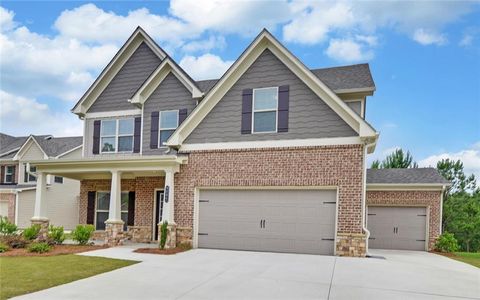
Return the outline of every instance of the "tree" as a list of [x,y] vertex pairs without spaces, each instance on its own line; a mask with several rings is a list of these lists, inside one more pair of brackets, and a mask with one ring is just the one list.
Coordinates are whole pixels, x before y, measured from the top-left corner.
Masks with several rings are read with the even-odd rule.
[[381,163],[377,160],[373,162],[371,168],[376,169],[383,168],[381,169],[394,168],[416,168],[418,167],[417,163],[413,161],[413,158],[409,151],[405,152],[401,149],[397,149],[386,157]]
[[437,163],[437,170],[441,173],[443,177],[450,181],[451,181],[452,185],[446,190],[445,198],[448,194],[452,194],[460,192],[474,192],[478,190],[476,186],[476,179],[474,175],[466,176],[464,172],[464,168],[463,163],[459,160],[456,161],[448,159],[443,159]]

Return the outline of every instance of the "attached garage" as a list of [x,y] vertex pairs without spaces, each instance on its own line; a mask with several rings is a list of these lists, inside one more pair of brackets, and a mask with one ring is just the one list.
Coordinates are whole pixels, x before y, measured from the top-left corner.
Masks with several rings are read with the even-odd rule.
[[199,195],[198,214],[198,247],[206,248],[280,252],[334,255],[334,249],[336,214],[336,190],[220,190],[201,190]]
[[378,249],[418,250],[422,251],[426,250],[427,232],[427,214],[426,207],[394,207],[368,206],[367,222],[367,226],[370,232],[369,244],[369,248]]

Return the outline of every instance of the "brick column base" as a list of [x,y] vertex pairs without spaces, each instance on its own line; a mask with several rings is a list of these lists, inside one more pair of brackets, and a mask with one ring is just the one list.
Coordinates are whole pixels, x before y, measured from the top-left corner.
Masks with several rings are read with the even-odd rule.
[[40,230],[38,235],[36,239],[36,241],[40,241],[41,242],[46,241],[48,237],[49,219],[32,219],[31,222],[32,225],[36,225],[40,226]]
[[122,245],[125,237],[123,229],[124,222],[122,221],[117,221],[113,222],[105,222],[106,226],[105,231],[106,232],[104,244],[109,246],[112,247],[120,245]]
[[340,233],[338,232],[336,242],[336,255],[341,256],[362,257],[366,257],[366,235],[364,234]]
[[[168,224],[167,227],[167,237],[165,245],[165,249],[175,248],[176,247],[176,243],[177,225],[175,224]],[[163,224],[158,224],[158,229],[159,235],[158,240],[159,238],[159,247],[160,245],[161,237],[162,233],[161,230],[161,225]]]

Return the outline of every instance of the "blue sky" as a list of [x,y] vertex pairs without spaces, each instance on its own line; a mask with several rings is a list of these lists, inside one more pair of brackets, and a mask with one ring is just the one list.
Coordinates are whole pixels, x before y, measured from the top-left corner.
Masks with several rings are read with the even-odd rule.
[[377,88],[375,95],[367,100],[367,120],[381,133],[376,152],[370,159],[382,157],[396,147],[407,148],[422,165],[430,165],[440,158],[450,157],[464,160],[468,171],[480,174],[480,2],[306,2],[302,1],[250,2],[214,1],[201,5],[196,0],[163,2],[78,2],[54,1],[48,2],[2,1],[0,15],[1,39],[1,98],[1,132],[17,135],[51,133],[58,135],[81,134],[81,123],[69,110],[119,48],[136,26],[140,25],[196,79],[219,77],[239,55],[263,27],[267,28],[310,68],[317,68],[369,62]]

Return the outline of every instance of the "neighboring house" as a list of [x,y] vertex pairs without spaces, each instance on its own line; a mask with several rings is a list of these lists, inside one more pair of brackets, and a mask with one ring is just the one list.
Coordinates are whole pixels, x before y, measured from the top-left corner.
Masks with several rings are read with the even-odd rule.
[[[367,97],[373,95],[375,87],[367,64],[310,70],[267,31],[262,31],[220,79],[195,81],[139,27],[71,110],[84,121],[83,157],[33,162],[37,169],[37,192],[43,190],[47,174],[81,180],[78,223],[94,224],[98,234],[104,234],[107,244],[114,245],[126,238],[141,242],[157,240],[159,222],[168,221],[169,234],[167,245],[183,242],[190,243],[195,247],[361,256],[366,255],[369,235],[372,247],[425,250],[430,249],[441,231],[441,194],[447,182],[433,169],[366,171],[366,155],[374,151],[379,134],[365,119]],[[44,208],[48,195],[40,193],[33,221],[48,224],[49,217]]]
[[[56,138],[50,135],[36,136],[15,137],[0,133],[0,215],[5,216],[22,229],[31,225],[31,219],[34,213],[36,186],[35,166],[29,165],[30,161],[49,160],[64,158],[82,158],[82,137],[62,137]],[[78,199],[80,187],[79,181],[66,178],[60,176],[50,175],[47,179],[46,193],[48,198],[46,205],[46,210],[52,224],[63,227],[68,230],[73,228],[78,222]]]

